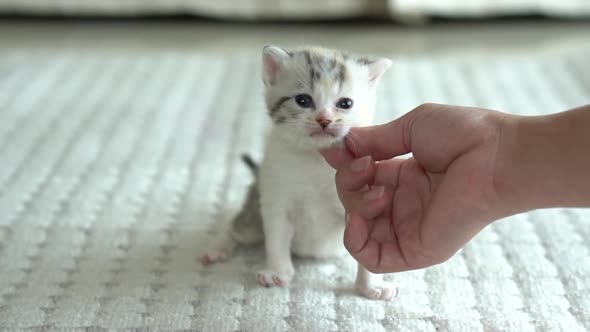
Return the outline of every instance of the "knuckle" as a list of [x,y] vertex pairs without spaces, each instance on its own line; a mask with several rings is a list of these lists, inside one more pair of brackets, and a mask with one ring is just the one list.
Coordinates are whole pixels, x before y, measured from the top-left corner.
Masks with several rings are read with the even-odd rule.
[[429,109],[434,105],[431,103],[424,103],[419,105],[412,110],[412,112],[416,113],[425,111],[425,110]]
[[411,112],[417,114],[425,112],[429,112],[440,108],[446,106],[444,105],[436,103],[428,102],[419,105],[412,110]]

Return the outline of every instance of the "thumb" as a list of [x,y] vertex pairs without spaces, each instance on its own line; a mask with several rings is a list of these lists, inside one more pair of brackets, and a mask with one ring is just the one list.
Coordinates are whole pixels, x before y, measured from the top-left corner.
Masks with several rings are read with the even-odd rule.
[[346,164],[347,164],[354,159],[352,153],[348,150],[346,146],[342,144],[343,145],[337,148],[328,149],[324,149],[319,151],[329,165],[334,168],[337,169]]
[[373,126],[352,128],[350,132],[345,139],[345,143],[354,158],[357,158],[369,155],[376,161],[386,160],[411,152],[411,146],[410,142],[412,125],[415,117],[414,112],[410,112],[400,118],[384,124]]

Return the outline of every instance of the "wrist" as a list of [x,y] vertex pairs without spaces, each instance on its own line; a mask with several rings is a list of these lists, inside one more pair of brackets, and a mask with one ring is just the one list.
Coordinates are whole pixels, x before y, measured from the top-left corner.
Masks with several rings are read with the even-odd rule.
[[500,201],[507,215],[541,208],[590,206],[590,178],[587,173],[590,168],[590,155],[588,149],[590,142],[590,108],[586,107],[570,111],[542,116],[521,116],[507,115],[503,123],[495,170],[495,187]]
[[540,174],[528,174],[532,171],[539,172],[533,167],[539,157],[537,152],[538,146],[544,145],[543,136],[537,133],[542,130],[544,118],[527,116],[505,115],[502,125],[500,142],[497,155],[494,181],[500,203],[501,209],[507,215],[524,212],[542,207],[544,198],[540,196],[543,191],[531,195],[531,185]]

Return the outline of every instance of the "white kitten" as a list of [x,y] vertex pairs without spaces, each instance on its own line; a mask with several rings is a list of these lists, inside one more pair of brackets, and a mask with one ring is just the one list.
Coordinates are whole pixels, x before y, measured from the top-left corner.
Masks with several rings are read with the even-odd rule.
[[[215,242],[213,249],[201,258],[204,265],[225,259],[234,248],[236,243],[254,243],[264,238],[267,257],[267,269],[257,273],[257,281],[264,286],[286,286],[294,276],[291,254],[310,257],[331,257],[346,254],[343,244],[344,211],[337,195],[334,183],[334,170],[325,163],[318,150],[341,143],[351,127],[371,125],[375,106],[376,87],[381,75],[392,65],[390,60],[382,58],[353,57],[334,50],[315,47],[308,47],[287,51],[274,46],[268,46],[263,49],[263,76],[267,108],[273,123],[268,139],[263,160],[258,171],[257,187],[252,187],[244,210],[235,220],[229,232],[223,232]],[[382,277],[371,273],[359,265],[355,287],[368,298],[388,300],[396,295],[395,287],[382,281]],[[258,216],[247,215],[259,203],[263,223],[261,228]],[[252,168],[251,161],[246,160]]]

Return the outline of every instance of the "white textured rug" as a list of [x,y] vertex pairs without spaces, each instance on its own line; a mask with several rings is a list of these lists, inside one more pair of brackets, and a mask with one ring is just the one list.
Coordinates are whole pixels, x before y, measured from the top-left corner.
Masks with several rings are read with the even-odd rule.
[[[68,328],[84,330],[302,331],[581,331],[590,330],[590,210],[547,210],[516,216],[489,228],[450,261],[437,267],[389,276],[401,284],[400,296],[390,303],[368,301],[351,292],[355,266],[351,259],[328,261],[297,260],[294,284],[288,289],[267,289],[258,287],[252,274],[264,264],[262,247],[243,249],[226,264],[202,268],[197,259],[211,236],[209,225],[231,217],[239,206],[251,177],[239,160],[240,153],[249,151],[259,158],[266,124],[260,89],[258,58],[201,57],[189,54],[130,54],[13,50],[0,53],[0,329],[57,330]],[[443,56],[399,59],[383,81],[379,107],[379,123],[395,117],[426,101],[443,102],[490,107],[521,114],[543,114],[590,102],[590,50],[570,52],[533,52],[525,54]]]

